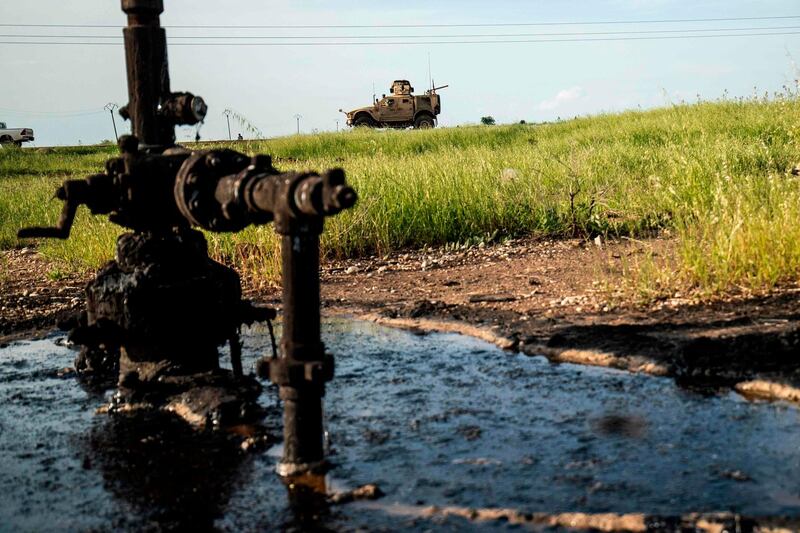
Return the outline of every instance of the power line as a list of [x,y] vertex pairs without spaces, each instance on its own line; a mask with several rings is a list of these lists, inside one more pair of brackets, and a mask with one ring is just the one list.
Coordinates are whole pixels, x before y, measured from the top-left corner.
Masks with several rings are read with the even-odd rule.
[[78,111],[35,111],[15,110],[7,108],[0,108],[0,112],[4,113],[22,115],[58,118],[68,118],[72,117],[93,115],[105,112],[105,109],[84,110]]
[[[198,46],[202,47],[215,46],[351,46],[366,45],[370,46],[387,45],[426,45],[449,44],[506,44],[539,43],[592,42],[609,41],[628,41],[714,38],[799,35],[800,32],[760,32],[758,33],[749,33],[690,35],[671,35],[623,37],[581,38],[553,39],[522,39],[439,41],[391,41],[371,42],[367,41],[339,42],[204,42],[188,43],[184,42],[172,43],[169,46]],[[122,46],[122,42],[89,42],[67,41],[0,41],[0,44],[19,45],[72,45],[95,46]]]
[[[324,36],[325,39],[385,39],[480,38],[524,37],[573,36],[616,35],[692,33],[756,31],[800,29],[800,26],[775,26],[773,27],[712,28],[689,29],[637,30],[593,32],[564,32],[530,33],[474,34],[405,35],[366,35],[338,36]],[[170,35],[169,40],[182,39],[224,39],[241,40],[264,39],[281,39],[288,40],[321,38],[319,35],[289,36],[259,35],[243,36],[239,35],[217,36],[198,35],[194,36],[178,35]],[[81,39],[111,39],[122,40],[122,35],[58,35],[36,34],[32,35],[10,34],[0,34],[0,38],[58,38]]]
[[[714,18],[670,19],[586,21],[538,22],[516,23],[477,23],[417,24],[376,24],[354,25],[294,25],[290,24],[282,25],[166,25],[165,28],[232,29],[332,29],[355,28],[431,28],[454,27],[491,27],[536,26],[583,25],[640,24],[674,23],[693,22],[713,22],[792,19],[800,18],[800,15],[786,15],[784,16],[734,17]],[[18,24],[2,23],[0,27],[28,27],[51,28],[120,28],[119,25],[85,24]]]

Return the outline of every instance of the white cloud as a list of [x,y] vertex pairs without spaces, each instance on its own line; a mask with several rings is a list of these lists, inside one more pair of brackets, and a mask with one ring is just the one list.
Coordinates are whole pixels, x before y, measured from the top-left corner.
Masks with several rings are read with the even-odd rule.
[[573,87],[559,91],[554,97],[543,101],[539,104],[539,110],[552,110],[562,105],[562,104],[576,100],[583,96],[583,89],[579,86],[573,86]]

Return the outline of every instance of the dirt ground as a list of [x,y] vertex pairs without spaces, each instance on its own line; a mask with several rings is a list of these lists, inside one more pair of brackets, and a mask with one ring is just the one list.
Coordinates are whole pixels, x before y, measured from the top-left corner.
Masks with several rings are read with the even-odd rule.
[[[575,362],[671,376],[687,386],[706,388],[731,387],[748,396],[800,401],[800,321],[800,305],[795,288],[786,288],[765,296],[736,296],[705,303],[680,294],[645,305],[620,302],[618,290],[624,266],[642,253],[671,254],[673,243],[667,240],[600,242],[577,240],[562,241],[522,239],[488,246],[476,246],[465,249],[434,248],[325,264],[322,274],[323,313],[349,315],[420,331],[455,331],[483,338],[504,348],[547,357],[556,362]],[[31,248],[1,252],[0,259],[0,343],[52,329],[57,322],[81,308],[83,285],[90,275],[59,277],[51,265]],[[280,295],[278,288],[248,294],[252,299],[279,307]]]
[[26,337],[54,329],[57,322],[80,310],[83,306],[84,286],[91,275],[63,275],[47,260],[40,255],[32,248],[0,251],[0,344],[16,338]]

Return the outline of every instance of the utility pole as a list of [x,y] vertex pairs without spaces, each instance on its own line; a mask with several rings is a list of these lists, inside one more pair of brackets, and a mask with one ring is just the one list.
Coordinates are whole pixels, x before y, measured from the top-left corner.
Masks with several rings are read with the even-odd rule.
[[231,113],[232,113],[230,109],[225,109],[223,113],[226,117],[229,140],[232,140],[230,125],[230,117]]
[[297,124],[297,133],[299,136],[300,132],[300,119],[303,117],[301,116],[303,115],[298,114],[294,115],[295,120],[296,118]]
[[112,119],[112,123],[115,135],[115,141],[117,142],[119,141],[118,134],[115,122],[114,110],[120,106],[114,103],[109,103],[104,106],[104,109],[109,111]]

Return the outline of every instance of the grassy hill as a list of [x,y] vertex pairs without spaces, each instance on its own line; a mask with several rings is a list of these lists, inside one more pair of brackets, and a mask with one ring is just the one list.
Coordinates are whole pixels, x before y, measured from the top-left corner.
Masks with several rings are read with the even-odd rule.
[[[481,241],[528,234],[559,237],[627,236],[638,238],[665,232],[676,237],[678,254],[669,264],[650,265],[644,284],[688,284],[713,292],[738,287],[761,289],[800,280],[800,182],[788,172],[800,159],[800,100],[791,94],[770,98],[699,103],[647,111],[597,116],[544,125],[480,126],[418,131],[359,131],[290,137],[236,144],[233,148],[251,153],[270,153],[278,169],[321,169],[342,166],[361,196],[357,208],[327,221],[323,242],[325,255],[347,256],[444,243],[470,244]],[[115,147],[82,147],[57,149],[0,150],[0,247],[18,246],[14,232],[21,226],[56,222],[61,205],[51,197],[59,181],[98,172]],[[80,209],[69,242],[42,241],[40,251],[74,269],[95,267],[112,256],[115,238],[122,230]],[[234,236],[209,235],[212,255],[241,269],[256,281],[274,279],[277,267],[277,242],[270,227],[259,227]]]

